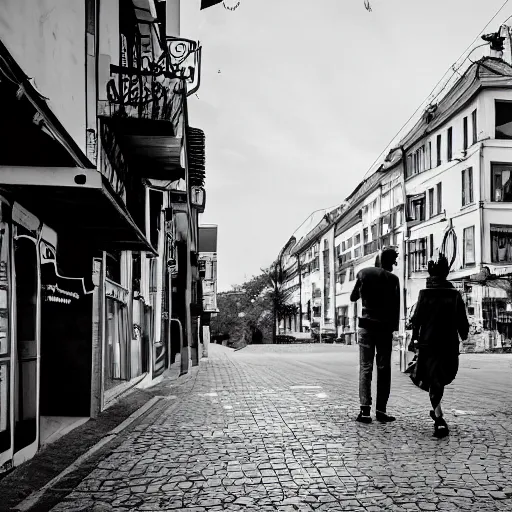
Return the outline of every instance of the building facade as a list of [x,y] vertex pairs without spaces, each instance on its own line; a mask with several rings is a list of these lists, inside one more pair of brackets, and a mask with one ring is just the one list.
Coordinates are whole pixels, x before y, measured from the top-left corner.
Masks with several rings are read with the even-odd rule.
[[[0,160],[0,468],[6,469],[31,458],[59,422],[95,417],[132,386],[152,381],[178,360],[184,373],[199,360],[198,323],[202,313],[198,292],[200,281],[198,265],[198,215],[204,208],[204,133],[189,126],[187,98],[199,85],[201,50],[196,42],[179,37],[179,0],[85,0],[81,2],[7,0],[0,5],[0,88],[7,103],[1,129],[5,147]],[[172,331],[170,318],[180,318],[182,327],[178,333]]]
[[483,350],[509,345],[511,337],[510,292],[511,258],[508,249],[512,197],[509,193],[512,152],[508,125],[511,121],[509,104],[512,97],[512,66],[500,59],[489,57],[474,63],[449,93],[426,118],[422,119],[403,142],[407,157],[406,170],[406,188],[408,207],[408,302],[412,306],[425,282],[427,261],[442,251],[453,261],[450,279],[463,294],[472,326],[471,336],[465,345],[467,350]]
[[219,311],[217,305],[217,248],[218,226],[214,225],[201,225],[199,228],[199,272],[201,280],[202,304],[202,313],[200,321],[200,334],[202,342],[203,352],[203,357],[208,357],[208,349],[210,341],[210,328],[211,318],[217,315]]
[[[334,218],[324,218],[297,241],[293,251],[298,260],[302,284],[299,307],[305,313],[305,321],[298,328],[303,331],[308,328],[307,319],[325,331],[334,327],[337,338],[348,343],[357,342],[357,318],[361,310],[361,303],[351,303],[349,298],[359,270],[374,263],[378,251],[385,247],[395,247],[400,254],[394,271],[400,279],[401,295],[401,349],[407,350],[406,323],[416,303],[420,290],[426,286],[427,262],[443,252],[451,263],[450,279],[463,296],[471,323],[470,338],[462,345],[463,351],[483,351],[510,347],[512,336],[512,191],[512,66],[492,49],[492,55],[473,63],[437,104],[428,106],[414,126],[408,131],[372,173],[346,198]],[[331,275],[336,283],[332,294]],[[288,324],[289,332],[297,327]]]

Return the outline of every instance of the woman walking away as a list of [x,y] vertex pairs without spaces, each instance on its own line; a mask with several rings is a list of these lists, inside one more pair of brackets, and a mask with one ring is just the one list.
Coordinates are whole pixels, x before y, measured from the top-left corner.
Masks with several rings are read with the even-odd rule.
[[449,432],[448,426],[443,416],[441,405],[445,386],[449,384],[455,379],[459,364],[459,335],[464,340],[468,338],[469,328],[465,305],[460,294],[447,279],[449,272],[449,264],[444,255],[440,255],[437,262],[429,261],[428,270],[430,276],[427,280],[427,288],[420,291],[417,305],[411,320],[413,329],[412,340],[418,342],[417,364],[410,376],[415,385],[429,392],[432,409],[429,414],[434,421],[434,436],[439,438],[447,436]]

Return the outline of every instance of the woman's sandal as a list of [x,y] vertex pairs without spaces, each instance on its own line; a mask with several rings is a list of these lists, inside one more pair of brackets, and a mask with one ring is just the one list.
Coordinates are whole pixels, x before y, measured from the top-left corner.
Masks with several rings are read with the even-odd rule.
[[449,431],[448,426],[446,422],[443,417],[436,417],[434,410],[431,410],[430,413],[431,418],[435,421],[433,436],[437,438],[443,438],[449,435]]

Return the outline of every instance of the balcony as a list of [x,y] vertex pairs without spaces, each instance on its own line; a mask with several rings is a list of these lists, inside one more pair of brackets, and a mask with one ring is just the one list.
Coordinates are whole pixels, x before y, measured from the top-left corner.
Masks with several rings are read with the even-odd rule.
[[[183,96],[191,94],[196,87],[189,89],[187,85],[198,86],[201,49],[195,41],[167,37],[166,44],[161,47],[151,45],[143,46],[140,34],[136,34],[131,45],[126,42],[126,38],[122,36],[123,43],[120,58],[120,65],[110,65],[111,78],[107,83],[106,89],[107,101],[100,103],[101,113],[110,117],[115,117],[170,121],[177,130],[183,106]],[[151,24],[151,40],[158,40],[156,24]]]
[[184,109],[187,97],[199,88],[201,49],[197,42],[182,38],[162,37],[160,26],[161,20],[140,9],[132,11],[127,1],[120,15],[120,52],[117,64],[111,64],[109,70],[103,70],[111,75],[100,92],[98,104],[98,114],[101,120],[114,134],[131,173],[139,174],[142,178],[173,181],[185,177],[182,159],[184,119]]

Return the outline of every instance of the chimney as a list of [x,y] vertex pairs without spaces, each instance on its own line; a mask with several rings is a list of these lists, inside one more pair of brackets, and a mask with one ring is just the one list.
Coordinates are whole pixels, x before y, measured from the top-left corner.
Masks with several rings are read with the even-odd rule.
[[481,36],[481,39],[489,43],[490,45],[490,57],[501,59],[503,56],[503,42],[505,38],[501,34],[501,26],[499,31],[494,33],[485,34]]
[[510,65],[512,65],[512,45],[511,28],[507,25],[503,24],[500,28],[499,35],[504,38],[503,45],[504,46],[502,59]]

